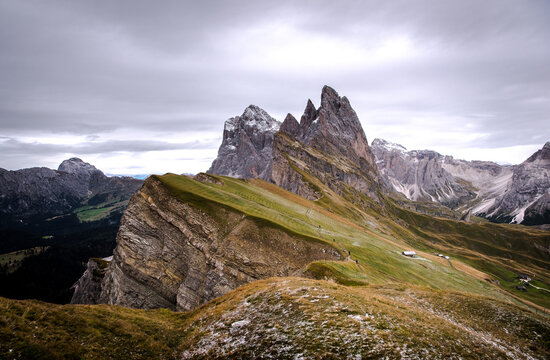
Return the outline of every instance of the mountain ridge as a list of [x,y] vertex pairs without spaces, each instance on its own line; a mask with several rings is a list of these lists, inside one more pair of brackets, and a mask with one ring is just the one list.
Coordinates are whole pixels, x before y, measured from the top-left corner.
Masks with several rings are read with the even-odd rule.
[[550,224],[550,206],[548,199],[550,188],[548,177],[550,173],[550,142],[546,143],[543,147],[520,164],[508,166],[486,161],[471,161],[461,160],[429,150],[415,150],[407,151],[403,146],[380,139],[375,139],[372,144],[377,160],[377,164],[386,180],[394,190],[412,200],[429,201],[439,203],[464,214],[470,212],[496,222],[505,222],[522,223],[529,225]]

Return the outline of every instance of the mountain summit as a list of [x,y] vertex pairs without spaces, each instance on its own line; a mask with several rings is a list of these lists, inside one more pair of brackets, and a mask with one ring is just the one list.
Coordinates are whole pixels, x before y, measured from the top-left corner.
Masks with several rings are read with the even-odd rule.
[[61,171],[72,174],[81,174],[83,173],[90,174],[94,172],[102,172],[94,166],[90,164],[85,162],[79,158],[74,157],[63,161],[58,167],[58,171]]
[[251,105],[246,108],[241,116],[237,116],[229,119],[225,122],[222,143],[218,152],[218,156],[214,161],[208,173],[245,178],[261,178],[265,180],[269,180],[271,171],[272,149],[273,136],[275,132],[279,130],[280,122],[271,117],[266,111],[255,105]]
[[287,116],[281,130],[308,145],[326,152],[341,155],[358,164],[363,160],[367,162],[368,166],[375,166],[374,156],[369,148],[365,134],[358,118],[349,101],[346,97],[340,97],[334,89],[325,85],[322,90],[321,97],[321,105],[319,109],[315,109],[312,101],[308,100],[304,113],[301,118],[299,130],[292,124],[294,119]]
[[[376,193],[380,190],[379,176],[374,157],[369,147],[367,139],[360,122],[348,99],[340,96],[332,87],[324,86],[321,93],[321,104],[318,109],[309,99],[299,123],[293,115],[288,114],[282,125],[257,106],[249,106],[242,115],[226,120],[223,138],[217,157],[208,172],[214,174],[245,178],[260,178],[309,199],[316,199],[322,196],[313,182],[320,181],[339,193],[358,191],[373,198],[379,198]],[[307,179],[310,175],[317,179],[313,181]]]

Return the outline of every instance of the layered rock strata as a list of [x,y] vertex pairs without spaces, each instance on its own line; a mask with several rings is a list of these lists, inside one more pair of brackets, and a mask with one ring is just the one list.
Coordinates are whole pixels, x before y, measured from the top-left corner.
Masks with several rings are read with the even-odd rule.
[[139,192],[132,199],[122,219],[113,258],[101,286],[100,295],[91,294],[90,298],[97,296],[98,302],[138,308],[166,308],[176,310],[187,310],[192,309],[241,285],[256,280],[276,276],[287,276],[299,273],[304,266],[315,260],[326,259],[336,260],[341,258],[338,251],[328,245],[289,232],[268,222],[249,217],[231,208],[201,200],[200,206],[179,200],[165,188],[161,181],[154,177],[150,177]]
[[379,174],[375,164],[375,159],[370,149],[364,132],[358,118],[347,97],[340,97],[334,89],[324,86],[321,96],[321,105],[317,110],[309,99],[299,125],[295,118],[289,114],[283,123],[280,132],[275,135],[273,149],[273,160],[271,181],[281,187],[313,201],[322,195],[314,182],[319,181],[331,189],[353,201],[357,199],[352,193],[359,192],[377,201],[381,190]]

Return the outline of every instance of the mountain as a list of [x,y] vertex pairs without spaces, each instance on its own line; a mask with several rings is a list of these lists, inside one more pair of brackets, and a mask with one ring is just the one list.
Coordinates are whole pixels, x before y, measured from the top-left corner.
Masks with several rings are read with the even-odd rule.
[[[292,115],[288,115],[277,133],[272,126],[259,126],[258,116],[266,123],[277,124],[257,107],[249,107],[242,116],[229,121],[235,128],[225,126],[222,148],[246,144],[233,141],[237,138],[262,139],[255,144],[271,144],[272,163],[261,168],[266,171],[271,168],[270,183],[259,179],[239,179],[212,174],[200,174],[194,177],[170,174],[150,177],[141,190],[133,196],[121,222],[113,258],[100,280],[102,286],[93,290],[87,289],[88,278],[76,285],[75,302],[116,304],[142,308],[164,307],[182,310],[190,309],[246,283],[267,277],[319,273],[338,278],[347,283],[362,283],[370,278],[365,272],[375,271],[375,278],[409,280],[405,274],[375,270],[387,267],[386,259],[399,268],[406,267],[401,255],[389,260],[384,249],[390,246],[392,254],[401,254],[403,244],[416,245],[476,259],[476,254],[483,253],[483,262],[472,261],[504,282],[500,272],[484,266],[490,264],[500,270],[501,242],[507,241],[506,257],[515,261],[505,266],[512,271],[524,271],[526,265],[545,275],[549,265],[547,261],[546,232],[535,233],[477,224],[466,225],[452,220],[434,219],[403,208],[390,198],[360,123],[348,100],[329,87],[323,87],[319,109],[309,100],[299,123]],[[226,170],[233,174],[258,164],[257,152],[234,152],[224,162],[234,164],[236,171]],[[423,168],[439,168],[443,182],[449,180],[435,153],[426,152],[416,158]],[[422,283],[437,287],[437,279],[447,279],[447,269],[430,269],[430,275],[416,275]],[[318,265],[321,259],[332,264],[336,258],[347,257],[348,266]],[[272,142],[258,132],[260,128],[274,138]],[[452,280],[445,288],[461,289]],[[403,243],[396,247],[386,236]],[[359,266],[363,260],[371,271]],[[530,245],[525,247],[525,238],[530,238]],[[95,265],[90,264],[89,276]],[[256,124],[247,128],[246,123]]]
[[72,286],[82,273],[88,258],[109,256],[116,245],[115,241],[120,219],[129,199],[142,185],[143,181],[125,177],[108,177],[95,167],[77,158],[72,158],[62,162],[57,170],[45,168],[35,168],[12,171],[0,169],[0,295],[15,298],[35,298],[53,302],[66,303],[70,301],[72,294]]
[[522,163],[513,167],[511,179],[507,184],[505,192],[493,200],[491,199],[485,201],[482,205],[483,207],[481,211],[477,208],[473,209],[476,213],[482,213],[487,217],[496,221],[520,223],[533,225],[540,224],[550,224],[550,204],[548,200],[550,196],[550,142],[547,142],[542,149],[539,150]]
[[[310,99],[307,104],[299,123],[290,113],[281,124],[261,109],[252,105],[245,110],[242,116],[229,119],[225,123],[222,143],[217,156],[207,173],[244,178],[262,178],[308,199],[315,199],[321,196],[315,183],[319,180],[340,194],[349,194],[349,198],[356,198],[353,194],[358,191],[378,200],[381,189],[379,185],[379,177],[374,158],[359,120],[347,97],[340,97],[334,89],[326,86],[322,89],[320,108],[316,108]],[[313,174],[316,180],[309,179],[307,174]]]
[[475,214],[496,222],[510,222],[528,225],[550,224],[548,199],[550,195],[550,162],[548,158],[550,143],[546,143],[542,149],[538,151],[520,165],[504,166],[492,162],[480,161],[468,161],[455,159],[451,156],[445,156],[431,150],[418,150],[408,151],[403,146],[380,139],[375,139],[371,145],[377,160],[377,164],[384,179],[394,190],[410,200],[435,202],[461,212]]
[[45,168],[33,168],[11,171],[0,169],[0,211],[3,220],[2,224],[24,221],[33,218],[45,218],[62,215],[84,205],[95,205],[110,200],[114,202],[127,199],[141,187],[142,181],[126,177],[108,177],[92,165],[84,162],[77,158],[72,158],[62,162],[57,170]]
[[223,140],[218,152],[218,157],[214,160],[208,173],[224,175],[243,178],[261,178],[269,181],[271,172],[273,135],[278,131],[281,124],[273,118],[264,110],[254,105],[250,105],[245,110],[241,116],[237,116],[229,119],[224,123]]
[[[550,326],[544,314],[550,306],[550,232],[538,228],[429,216],[401,205],[386,183],[358,119],[347,98],[341,96],[327,86],[322,91],[319,109],[309,100],[300,122],[288,114],[278,131],[267,128],[273,139],[254,149],[271,152],[272,160],[258,165],[258,151],[236,152],[226,158],[235,168],[222,171],[233,174],[253,168],[265,178],[236,177],[214,174],[151,176],[130,201],[122,219],[112,259],[91,259],[82,278],[76,284],[72,303],[120,305],[74,307],[84,319],[104,310],[99,332],[89,336],[85,328],[76,335],[65,331],[73,326],[70,319],[57,308],[50,310],[59,325],[59,337],[70,344],[84,335],[90,342],[77,353],[81,354],[100,348],[116,358],[116,349],[135,348],[136,357],[153,352],[179,358],[325,358],[374,357],[447,358],[546,358]],[[233,139],[251,138],[241,125],[224,134],[224,147],[250,145]],[[412,170],[439,168],[441,184],[448,180],[435,155],[425,154],[417,160],[425,164]],[[25,318],[14,311],[4,323],[18,322],[26,326]],[[116,331],[117,347],[106,347],[103,339]],[[122,307],[145,309],[162,308],[187,312],[177,314],[164,309],[142,312]],[[12,343],[33,341],[20,334]],[[268,139],[257,132],[255,139]],[[112,317],[119,326],[110,327]],[[41,349],[53,350],[40,342]]]
[[417,151],[407,151],[403,146],[380,139],[374,139],[371,146],[376,157],[377,165],[381,173],[394,190],[402,194],[410,200],[419,201],[433,201],[454,208],[473,199],[476,195],[470,188],[463,183],[458,182],[456,178],[447,171],[444,166],[446,157],[434,151],[427,150]]
[[271,180],[274,184],[311,200],[318,199],[323,196],[317,183],[319,181],[340,195],[352,200],[359,200],[358,193],[366,195],[375,200],[380,200],[379,175],[374,158],[359,120],[347,97],[340,97],[334,89],[326,86],[322,89],[320,108],[316,109],[309,99],[299,125],[293,116],[289,114],[281,126],[281,131],[275,135],[273,150],[273,167]]
[[[156,308],[161,307],[177,310],[190,310],[241,285],[255,280],[276,276],[298,275],[303,267],[315,260],[334,260],[342,258],[339,249],[303,234],[285,231],[271,221],[259,221],[244,202],[244,208],[220,205],[217,198],[210,198],[201,192],[211,190],[210,183],[227,187],[225,195],[230,200],[247,201],[229,191],[247,188],[238,181],[230,179],[220,179],[203,174],[193,179],[185,176],[173,175],[153,176],[148,179],[138,194],[133,197],[122,219],[112,262],[103,280],[100,293],[86,286],[86,276],[77,285],[72,302],[116,304],[138,308]],[[196,189],[197,193],[188,193],[188,188]]]

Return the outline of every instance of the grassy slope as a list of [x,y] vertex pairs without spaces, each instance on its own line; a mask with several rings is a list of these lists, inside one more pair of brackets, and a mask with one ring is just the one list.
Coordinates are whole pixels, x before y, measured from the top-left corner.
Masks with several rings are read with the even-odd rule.
[[128,199],[123,201],[119,201],[102,203],[97,205],[89,205],[83,206],[74,210],[74,212],[78,217],[81,222],[87,222],[100,220],[105,218],[115,211],[123,211],[128,204]]
[[[428,253],[420,253],[420,258],[412,259],[402,256],[401,251],[411,248],[411,243],[416,245],[417,250],[427,250],[430,237],[416,229],[406,229],[387,219],[378,219],[382,224],[386,222],[386,228],[373,226],[377,221],[372,214],[367,214],[356,209],[332,192],[317,202],[311,202],[260,180],[242,180],[225,177],[213,176],[224,184],[209,183],[196,181],[186,176],[168,174],[157,178],[178,197],[182,200],[203,208],[206,211],[215,211],[215,207],[207,207],[205,203],[214,203],[234,208],[250,216],[268,221],[290,231],[326,242],[351,254],[348,262],[321,262],[312,264],[309,269],[310,274],[323,278],[328,277],[337,279],[344,284],[375,284],[402,283],[427,286],[437,289],[449,289],[466,291],[512,301],[516,300],[485,280],[494,276],[484,274],[465,263],[454,259],[450,262]],[[549,295],[543,291],[537,291],[537,295],[528,299],[550,308]],[[353,211],[361,214],[345,217],[327,210],[347,206],[346,212]],[[437,219],[436,224],[440,221],[462,224],[455,221]],[[411,213],[396,207],[397,211]],[[531,290],[527,294],[535,294]]]
[[0,298],[0,359],[117,359],[175,358],[173,349],[181,340],[181,330],[187,315],[163,310],[142,311],[104,305],[100,306],[90,306],[56,305],[34,301],[19,301]]
[[277,278],[250,283],[187,313],[175,313],[165,310],[135,310],[112,306],[61,306],[32,301],[19,301],[0,298],[0,359],[52,358],[89,359],[147,359],[152,358],[175,359],[257,358],[261,356],[282,359],[295,359],[300,354],[305,358],[354,358],[359,354],[364,358],[443,358],[456,359],[547,358],[550,354],[550,324],[543,318],[516,306],[485,297],[462,293],[399,285],[348,287],[325,281],[299,278]]

